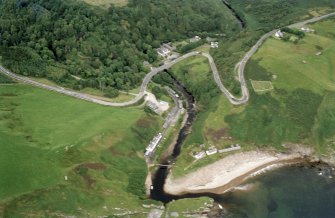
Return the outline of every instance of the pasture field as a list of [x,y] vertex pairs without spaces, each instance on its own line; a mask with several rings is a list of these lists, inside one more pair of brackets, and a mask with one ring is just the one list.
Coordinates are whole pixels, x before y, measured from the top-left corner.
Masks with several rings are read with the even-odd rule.
[[[250,100],[247,105],[235,106],[231,105],[225,97],[220,93],[218,97],[212,99],[211,104],[207,104],[208,108],[199,114],[194,126],[195,130],[189,136],[173,171],[174,176],[181,176],[221,158],[222,154],[216,154],[197,161],[190,155],[191,151],[202,142],[214,145],[219,148],[237,143],[241,144],[243,150],[259,148],[274,148],[279,150],[283,149],[282,145],[288,143],[299,143],[313,146],[318,152],[326,154],[335,148],[335,105],[335,88],[335,46],[335,21],[330,19],[310,26],[316,30],[316,34],[309,34],[297,44],[273,39],[268,39],[247,65],[245,73],[250,94]],[[255,92],[253,86],[257,90],[272,89],[272,92]],[[199,80],[193,77],[199,74],[193,74],[191,82]],[[321,55],[315,55],[321,50]],[[301,61],[306,59],[306,65]]]
[[[272,81],[274,87],[291,91],[297,88],[307,89],[321,94],[325,91],[335,91],[335,73],[334,75],[335,65],[335,40],[326,36],[317,34],[309,34],[297,44],[281,41],[282,40],[269,39],[257,53],[253,58],[254,61],[259,60],[259,65],[277,78]],[[319,52],[323,52],[319,56],[315,55]]]
[[[309,33],[301,40],[296,44],[273,39],[268,39],[248,64],[246,71],[246,75],[247,79],[256,80],[264,80],[271,81],[275,89],[272,93],[264,96],[259,95],[251,91],[251,99],[244,112],[236,115],[226,117],[226,122],[230,123],[232,135],[237,138],[258,144],[268,145],[275,144],[280,145],[287,142],[302,143],[313,145],[322,152],[324,147],[335,148],[331,142],[334,136],[335,127],[330,122],[334,109],[331,105],[335,101],[331,101],[335,88],[335,40],[334,36],[335,32],[335,19],[329,19],[311,25],[311,28],[317,30],[315,34]],[[316,54],[321,51],[321,55]],[[325,117],[329,117],[328,121]]]
[[21,84],[0,86],[0,217],[42,217],[60,214],[65,216],[74,215],[81,217],[85,216],[89,213],[95,217],[102,215],[112,215],[117,212],[112,208],[120,208],[124,210],[145,210],[141,205],[145,198],[143,185],[147,171],[143,153],[147,143],[159,127],[161,122],[160,118],[145,114],[141,108],[116,108],[104,107],[51,92]]
[[209,78],[212,74],[211,73],[210,67],[209,67],[207,58],[206,58],[202,56],[194,56],[182,61],[178,63],[172,67],[172,71],[175,72],[177,77],[182,77],[187,75],[190,84],[195,84],[199,83],[204,80],[209,79]]

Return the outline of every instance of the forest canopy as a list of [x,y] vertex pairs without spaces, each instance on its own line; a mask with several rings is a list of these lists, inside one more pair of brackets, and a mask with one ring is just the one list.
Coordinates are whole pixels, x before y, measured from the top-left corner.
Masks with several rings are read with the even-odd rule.
[[163,42],[181,40],[199,33],[219,33],[231,31],[236,25],[230,14],[218,7],[213,7],[213,3],[219,4],[217,0],[172,0],[168,1],[162,0],[131,0],[126,7],[110,7],[108,11],[89,6],[82,2],[67,0],[0,0],[0,49],[1,63],[15,72],[27,76],[45,77],[71,88],[80,89],[87,87],[106,89],[110,87],[127,90],[139,85],[144,75],[148,71],[143,66],[143,60],[153,64],[158,59],[156,49]]

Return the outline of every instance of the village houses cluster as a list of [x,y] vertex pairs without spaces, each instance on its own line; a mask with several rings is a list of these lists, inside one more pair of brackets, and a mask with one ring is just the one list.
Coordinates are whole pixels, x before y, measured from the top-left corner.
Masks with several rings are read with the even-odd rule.
[[[314,33],[315,31],[315,30],[308,27],[301,27],[300,30],[306,33]],[[275,37],[279,39],[283,38],[285,34],[283,31],[279,30],[275,32]]]
[[202,144],[198,146],[202,149],[200,152],[190,154],[194,157],[194,158],[198,160],[204,158],[204,157],[212,155],[218,153],[224,153],[232,151],[235,151],[241,149],[241,146],[238,144],[231,145],[230,147],[218,150],[215,146],[210,146],[207,150],[203,150],[205,146],[206,145]]
[[[159,55],[164,58],[166,58],[170,55],[175,51],[176,51],[176,47],[171,44],[173,43],[170,42],[168,43],[163,43],[157,50],[158,55]],[[211,48],[219,48],[219,42],[215,41],[212,40],[216,40],[215,39],[208,37],[206,39],[209,44]],[[189,43],[195,43],[201,40],[202,38],[199,36],[195,36],[189,39]]]

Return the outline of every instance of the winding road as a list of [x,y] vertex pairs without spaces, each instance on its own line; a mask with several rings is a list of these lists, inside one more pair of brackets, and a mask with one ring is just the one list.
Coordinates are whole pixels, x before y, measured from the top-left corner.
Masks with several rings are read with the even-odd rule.
[[[260,46],[264,43],[264,41],[273,35],[279,29],[275,29],[263,35],[251,49],[247,53],[241,61],[236,65],[238,74],[238,79],[241,84],[242,96],[239,98],[237,98],[228,91],[223,84],[213,58],[210,54],[195,51],[191,52],[179,57],[174,60],[159,67],[153,69],[145,76],[141,85],[139,93],[131,100],[126,102],[118,103],[104,101],[95,97],[73,91],[57,86],[51,86],[41,83],[35,81],[29,78],[13,73],[1,66],[0,67],[0,73],[1,73],[11,78],[22,82],[28,84],[38,87],[53,91],[87,101],[106,106],[121,107],[130,106],[138,102],[142,99],[144,95],[148,85],[153,76],[164,70],[171,68],[173,65],[190,57],[198,55],[202,55],[208,59],[215,81],[218,86],[222,92],[228,99],[232,104],[237,105],[243,104],[248,102],[249,98],[249,94],[247,86],[244,75],[245,66],[250,59],[256,52]],[[288,27],[300,27],[307,24],[316,22],[330,17],[335,16],[335,12],[318,17],[317,17],[293,24]]]

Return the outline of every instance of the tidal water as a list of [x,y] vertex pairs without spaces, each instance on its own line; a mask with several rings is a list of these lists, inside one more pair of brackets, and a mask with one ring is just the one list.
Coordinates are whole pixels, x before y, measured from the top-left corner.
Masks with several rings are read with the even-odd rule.
[[218,201],[228,210],[228,214],[217,217],[233,217],[264,218],[335,218],[335,185],[334,172],[332,168],[324,166],[318,166],[314,167],[308,166],[291,166],[272,171],[255,177],[247,182],[246,184],[250,189],[244,191],[240,190],[229,193],[221,197]]

